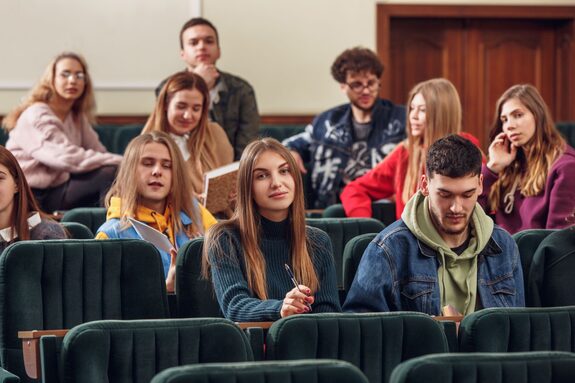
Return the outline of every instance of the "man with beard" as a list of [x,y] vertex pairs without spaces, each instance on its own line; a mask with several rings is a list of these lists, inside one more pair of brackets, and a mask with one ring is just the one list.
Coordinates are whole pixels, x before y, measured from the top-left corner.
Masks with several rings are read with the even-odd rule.
[[345,51],[337,57],[331,68],[331,74],[340,85],[342,91],[348,98],[350,102],[331,109],[318,115],[311,124],[306,127],[305,132],[284,140],[283,144],[291,150],[302,172],[307,173],[304,163],[309,163],[311,174],[311,182],[314,205],[308,207],[323,208],[339,202],[338,197],[343,186],[352,180],[364,174],[378,163],[401,141],[406,137],[405,128],[406,111],[403,106],[394,105],[391,101],[379,98],[380,78],[383,72],[383,67],[375,53],[366,48],[356,47]]
[[477,202],[478,196],[482,193],[481,152],[474,144],[458,135],[450,135],[439,140],[430,146],[426,162],[426,172],[421,178],[421,188],[408,202],[400,219],[382,231],[368,246],[363,256],[343,309],[351,312],[416,311],[434,315],[459,313],[465,315],[482,308],[524,306],[524,286],[518,249],[512,237],[489,218]]

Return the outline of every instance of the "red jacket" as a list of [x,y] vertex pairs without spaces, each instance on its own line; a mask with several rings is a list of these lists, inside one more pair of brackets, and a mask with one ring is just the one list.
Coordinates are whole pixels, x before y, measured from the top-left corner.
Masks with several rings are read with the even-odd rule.
[[[340,197],[347,217],[372,217],[372,211],[371,202],[377,200],[395,196],[396,212],[396,218],[399,219],[403,211],[405,204],[402,200],[402,196],[405,178],[407,171],[409,154],[403,141],[373,169],[364,175],[354,180],[345,186]],[[460,135],[473,143],[479,147],[479,140],[471,134],[462,132]]]

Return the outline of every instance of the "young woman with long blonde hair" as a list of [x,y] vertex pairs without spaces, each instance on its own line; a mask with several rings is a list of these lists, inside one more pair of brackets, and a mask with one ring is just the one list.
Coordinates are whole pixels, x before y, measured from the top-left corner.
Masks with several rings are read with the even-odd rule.
[[449,80],[442,78],[437,78],[418,83],[410,92],[408,98],[408,110],[406,122],[407,139],[401,143],[379,164],[369,172],[346,185],[341,195],[341,200],[347,216],[352,217],[371,217],[372,212],[371,205],[372,201],[385,198],[395,197],[396,211],[396,217],[399,219],[407,202],[416,192],[425,166],[427,148],[438,139],[451,134],[459,134],[479,147],[479,141],[472,135],[461,132],[461,123],[462,115],[460,99],[457,90]]
[[7,115],[3,122],[9,136],[6,146],[16,157],[29,183],[43,210],[50,212],[63,209],[101,204],[104,196],[114,179],[117,165],[121,160],[121,156],[107,152],[91,125],[94,121],[95,104],[92,83],[86,62],[81,56],[75,53],[65,52],[55,57],[46,69],[42,77],[24,101]]
[[575,207],[575,150],[568,145],[555,127],[549,110],[537,89],[529,84],[513,85],[498,100],[490,136],[489,157],[488,163],[483,167],[484,187],[480,201],[489,212],[494,212],[496,222],[512,234],[522,230],[538,228],[555,229],[566,227],[570,225],[568,218]]
[[[297,313],[340,311],[331,241],[325,233],[315,228],[306,227],[302,178],[296,163],[287,149],[274,139],[265,138],[250,143],[243,152],[240,162],[238,178],[238,194],[236,210],[230,220],[218,223],[208,231],[205,239],[203,272],[206,277],[211,277],[220,306],[225,316],[233,321],[271,321]],[[285,266],[289,266],[300,285],[295,287]]]
[[166,276],[167,290],[173,291],[174,283],[176,250],[192,238],[202,235],[206,229],[215,223],[215,218],[190,195],[190,186],[183,159],[177,146],[167,134],[162,132],[154,132],[141,135],[133,139],[126,149],[124,158],[119,168],[118,175],[106,197],[107,220],[98,230],[96,239],[121,238],[141,238],[127,218],[133,218],[167,235],[173,247],[172,252],[168,253],[159,248]]

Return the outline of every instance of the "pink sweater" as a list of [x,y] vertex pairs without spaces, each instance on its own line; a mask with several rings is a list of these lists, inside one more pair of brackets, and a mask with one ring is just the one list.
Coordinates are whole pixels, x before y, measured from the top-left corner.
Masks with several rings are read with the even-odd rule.
[[45,103],[35,103],[26,109],[19,118],[15,127],[10,133],[5,147],[12,152],[22,168],[30,187],[44,189],[58,186],[69,180],[71,173],[84,173],[98,168],[105,165],[115,165],[120,163],[122,157],[108,152],[100,142],[97,134],[83,115],[75,119],[71,112],[63,123]]

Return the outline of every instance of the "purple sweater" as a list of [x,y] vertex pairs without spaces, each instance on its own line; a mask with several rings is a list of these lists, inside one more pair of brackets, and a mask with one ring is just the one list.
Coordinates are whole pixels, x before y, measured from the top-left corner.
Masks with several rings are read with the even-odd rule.
[[[565,219],[572,214],[575,208],[575,149],[567,145],[565,152],[551,167],[543,190],[539,195],[531,197],[523,197],[520,193],[519,186],[515,194],[514,208],[510,214],[505,213],[502,206],[496,211],[495,222],[512,234],[523,230],[540,228],[547,229],[559,229],[572,225]],[[483,207],[487,206],[487,198],[491,188],[499,176],[483,165],[482,172],[484,178],[483,191],[479,201]]]

